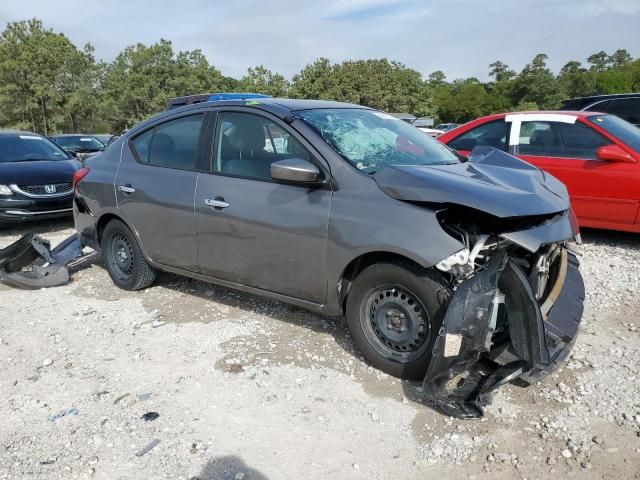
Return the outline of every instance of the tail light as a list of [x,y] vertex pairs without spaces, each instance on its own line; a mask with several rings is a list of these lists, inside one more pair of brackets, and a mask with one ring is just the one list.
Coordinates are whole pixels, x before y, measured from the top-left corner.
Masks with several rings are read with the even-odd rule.
[[82,168],[81,168],[75,172],[73,178],[72,183],[74,194],[76,191],[76,187],[78,182],[81,180],[89,173],[90,169],[85,167],[84,167]]

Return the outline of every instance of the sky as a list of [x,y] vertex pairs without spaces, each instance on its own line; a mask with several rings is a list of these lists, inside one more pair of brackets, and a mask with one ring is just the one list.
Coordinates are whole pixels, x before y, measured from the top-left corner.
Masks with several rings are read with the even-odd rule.
[[43,21],[46,27],[65,34],[79,47],[88,42],[95,46],[95,57],[109,62],[126,46],[138,43],[151,44],[163,38],[171,41],[176,51],[200,49],[224,75],[240,77],[252,66],[262,65],[289,78],[319,57],[327,57],[333,62],[356,59],[385,58],[401,62],[426,76],[436,70],[443,70],[449,80],[473,76],[483,80],[488,78],[488,65],[499,59],[518,71],[538,53],[548,53],[550,66],[555,72],[569,60],[585,61],[589,54],[602,50],[610,53],[619,48],[625,48],[635,57],[640,57],[640,0],[247,0],[2,0],[0,7],[0,24],[36,17]]

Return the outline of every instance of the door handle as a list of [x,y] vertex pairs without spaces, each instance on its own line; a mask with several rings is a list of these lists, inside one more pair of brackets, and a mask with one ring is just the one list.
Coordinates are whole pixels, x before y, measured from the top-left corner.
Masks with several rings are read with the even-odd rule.
[[120,185],[117,187],[119,191],[130,194],[135,192],[135,188],[134,188],[130,185]]
[[226,208],[230,206],[231,205],[227,202],[221,197],[217,197],[214,199],[205,199],[204,203],[208,206],[218,209],[222,209]]

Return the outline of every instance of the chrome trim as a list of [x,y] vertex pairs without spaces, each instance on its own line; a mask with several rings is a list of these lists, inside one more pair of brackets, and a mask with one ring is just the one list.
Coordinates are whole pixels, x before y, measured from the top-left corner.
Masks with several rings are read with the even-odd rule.
[[29,193],[23,190],[16,184],[12,184],[8,187],[14,192],[23,195],[30,198],[54,198],[68,196],[73,194],[73,188],[61,193],[45,194],[40,195],[36,194]]
[[12,210],[0,211],[0,213],[3,213],[11,215],[17,215],[36,216],[40,215],[57,213],[72,212],[74,208],[67,208],[65,209],[53,210],[43,211],[39,211],[35,212],[23,210]]
[[216,208],[226,208],[230,206],[230,204],[222,200],[214,199],[205,199],[204,201],[205,205],[210,206]]

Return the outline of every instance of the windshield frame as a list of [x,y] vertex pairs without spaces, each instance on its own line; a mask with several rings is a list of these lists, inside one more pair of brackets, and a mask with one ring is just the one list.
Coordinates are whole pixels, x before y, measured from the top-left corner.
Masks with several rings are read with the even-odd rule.
[[[315,132],[320,138],[325,143],[338,155],[353,168],[364,174],[373,175],[388,166],[432,166],[457,164],[465,162],[466,158],[412,125],[383,112],[365,107],[355,106],[346,108],[328,108],[304,109],[296,111],[296,117]],[[395,135],[394,143],[395,147],[391,148],[391,143],[384,144],[384,139],[376,145],[385,147],[386,151],[374,152],[365,160],[365,156],[361,159],[350,157],[344,149],[349,142],[338,142],[335,137],[330,137],[321,131],[321,121],[329,123],[329,118],[332,114],[339,116],[344,114],[346,118],[340,119],[345,124],[354,123],[364,117],[369,122],[374,121],[370,125],[362,124],[364,132],[371,130],[370,136],[355,137],[353,145],[364,151],[376,147],[375,143],[365,143],[366,140],[375,138],[384,132],[375,132],[375,130],[384,129],[386,133]],[[377,155],[390,154],[398,154],[397,159],[389,156],[376,163],[373,160]],[[437,151],[442,161],[424,161],[429,155],[433,155]],[[408,145],[401,145],[397,143],[399,138]],[[402,157],[406,160],[395,161]],[[338,128],[330,128],[329,132]]]
[[[38,137],[38,142],[43,142],[47,145],[52,146],[54,150],[62,154],[61,158],[44,158],[44,154],[42,157],[26,158],[17,158],[13,160],[4,160],[0,153],[0,165],[3,164],[17,163],[33,161],[63,161],[75,158],[70,153],[46,137],[35,133],[27,132],[17,132],[15,133],[0,133],[0,142],[2,138],[17,138],[21,141],[28,141],[28,139],[21,137]],[[34,138],[29,141],[36,141]]]

